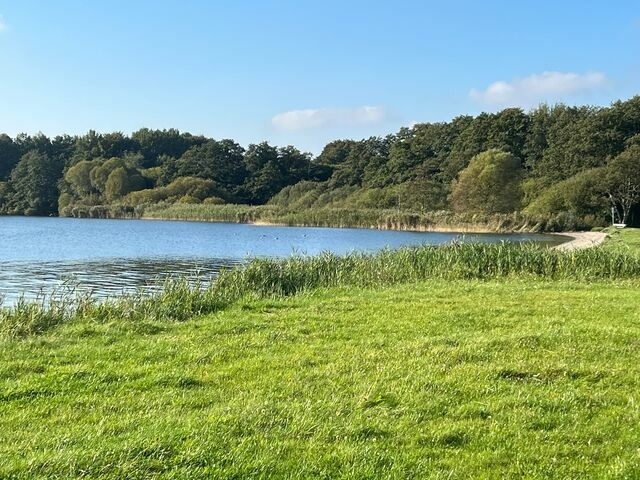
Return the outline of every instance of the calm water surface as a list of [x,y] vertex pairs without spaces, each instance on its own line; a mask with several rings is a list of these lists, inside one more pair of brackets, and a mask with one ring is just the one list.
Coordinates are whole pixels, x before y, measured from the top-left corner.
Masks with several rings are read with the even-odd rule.
[[4,305],[10,305],[22,294],[31,299],[71,285],[82,291],[90,291],[102,298],[157,286],[168,276],[184,276],[209,281],[222,268],[240,264],[252,257],[285,257],[293,254],[312,255],[327,251],[342,254],[354,251],[374,252],[381,249],[424,244],[441,244],[457,240],[469,242],[529,241],[558,243],[558,237],[548,235],[516,234],[507,235],[406,232],[352,229],[262,226],[236,224],[170,221],[112,220],[24,217],[0,217],[0,297],[4,297]]

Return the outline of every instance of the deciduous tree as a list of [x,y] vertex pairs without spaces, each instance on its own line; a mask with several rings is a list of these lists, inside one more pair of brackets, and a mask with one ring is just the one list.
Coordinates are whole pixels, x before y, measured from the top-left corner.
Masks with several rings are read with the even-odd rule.
[[502,213],[515,211],[520,207],[522,192],[520,183],[522,170],[520,160],[511,154],[495,149],[480,153],[472,158],[468,167],[462,171],[452,187],[452,203],[455,210],[459,212],[482,213]]

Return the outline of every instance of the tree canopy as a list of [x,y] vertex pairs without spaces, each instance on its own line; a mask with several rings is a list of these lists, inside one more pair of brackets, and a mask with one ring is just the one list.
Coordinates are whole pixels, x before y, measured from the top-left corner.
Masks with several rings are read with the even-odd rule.
[[512,154],[496,149],[491,149],[474,156],[467,167],[461,171],[453,185],[451,197],[453,209],[460,212],[481,213],[507,213],[519,209],[522,196],[522,190],[520,185],[521,171],[521,161]]

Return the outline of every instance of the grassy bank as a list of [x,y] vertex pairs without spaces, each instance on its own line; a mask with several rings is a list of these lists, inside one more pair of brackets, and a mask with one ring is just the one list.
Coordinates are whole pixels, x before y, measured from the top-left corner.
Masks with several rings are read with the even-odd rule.
[[566,253],[529,244],[457,244],[439,247],[427,246],[368,254],[353,254],[345,256],[326,254],[315,257],[295,257],[283,260],[254,260],[245,267],[223,272],[206,288],[191,287],[187,282],[169,281],[161,292],[150,296],[142,295],[128,296],[100,304],[90,297],[57,297],[46,299],[39,303],[19,302],[13,307],[0,310],[0,335],[12,337],[43,333],[57,325],[86,319],[100,323],[123,320],[140,323],[157,320],[184,321],[194,316],[218,311],[243,298],[266,298],[287,296],[318,288],[348,286],[361,287],[376,287],[434,279],[456,280],[462,279],[537,278],[552,280],[566,279],[587,281],[599,279],[620,280],[640,277],[640,255],[618,248],[597,248]]
[[590,223],[568,214],[548,215],[528,215],[520,213],[487,215],[475,214],[457,214],[445,211],[437,212],[417,212],[396,210],[370,209],[337,209],[333,208],[307,209],[292,211],[277,206],[175,204],[171,205],[150,205],[141,210],[143,218],[251,223],[269,223],[294,226],[345,227],[423,231],[496,232],[558,232],[592,228]]
[[99,323],[88,321],[69,324],[38,337],[0,342],[0,478],[435,478],[639,478],[640,372],[637,339],[640,334],[639,281],[590,281],[500,280],[434,280],[376,289],[334,288],[288,298],[239,302],[230,309],[186,323],[148,322],[144,327],[128,322]]

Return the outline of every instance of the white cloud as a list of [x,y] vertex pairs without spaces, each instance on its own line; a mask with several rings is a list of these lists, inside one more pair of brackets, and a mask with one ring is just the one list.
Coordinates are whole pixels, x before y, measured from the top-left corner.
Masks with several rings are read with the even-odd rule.
[[351,126],[379,124],[386,120],[388,115],[385,108],[378,106],[362,106],[351,108],[326,108],[295,110],[281,113],[274,116],[271,121],[274,126],[283,130],[296,130],[320,128],[330,126]]
[[483,90],[472,89],[469,93],[471,99],[484,104],[500,106],[533,106],[545,101],[560,101],[565,96],[597,89],[606,85],[607,79],[603,73],[597,72],[589,72],[584,74],[556,72],[544,72],[540,74],[534,74],[527,77],[517,78],[510,82],[498,81],[493,83]]
[[0,15],[0,33],[1,33],[7,30],[7,24],[6,24],[2,15]]

